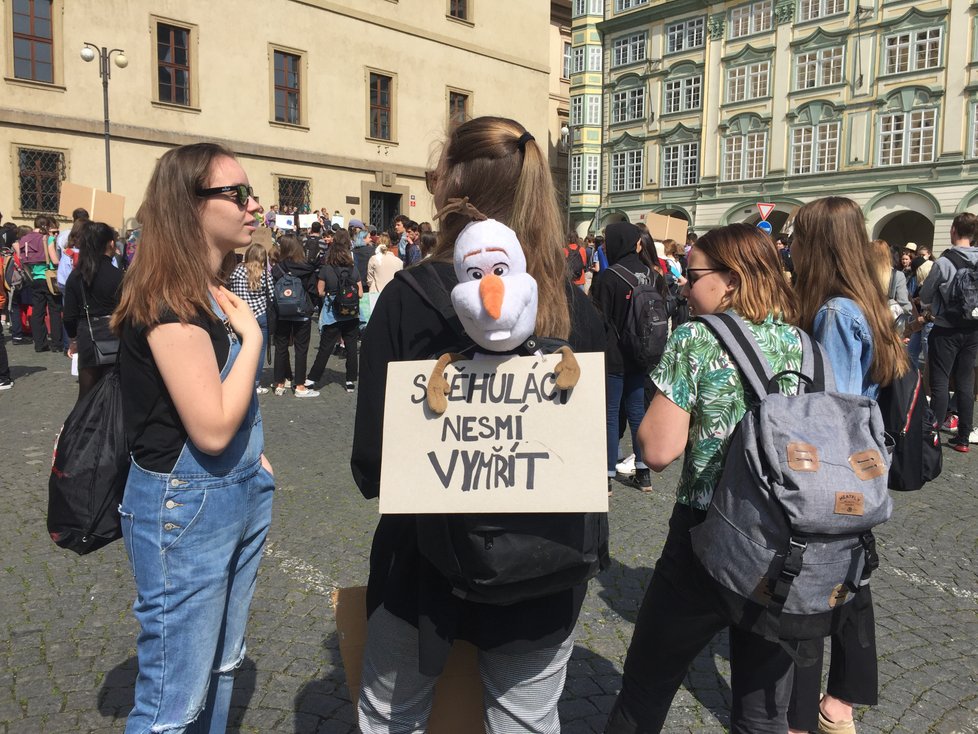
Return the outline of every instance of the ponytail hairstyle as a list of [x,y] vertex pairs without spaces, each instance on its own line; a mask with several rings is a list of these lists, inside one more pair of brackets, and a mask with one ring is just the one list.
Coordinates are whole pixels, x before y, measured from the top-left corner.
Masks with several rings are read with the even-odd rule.
[[83,281],[86,286],[91,287],[100,264],[105,255],[108,245],[118,237],[117,233],[112,227],[105,223],[86,220],[78,220],[83,222],[76,239],[79,250],[78,259],[78,267]]
[[[460,124],[450,131],[437,165],[430,177],[436,210],[442,210],[451,199],[468,198],[472,205],[486,216],[500,221],[514,230],[524,250],[528,273],[536,280],[539,294],[536,328],[537,335],[567,339],[571,329],[563,237],[565,232],[546,155],[522,125],[510,119],[495,117],[479,117]],[[460,232],[472,220],[462,211],[452,211],[443,216],[432,259],[452,263],[455,242]]]
[[799,326],[811,333],[816,314],[825,302],[834,297],[848,298],[856,303],[869,325],[872,335],[873,352],[870,373],[871,379],[882,386],[888,385],[907,372],[908,362],[905,349],[893,325],[893,317],[888,307],[887,291],[883,284],[869,240],[862,211],[856,203],[848,198],[832,196],[816,200],[801,207],[795,215],[792,245],[792,258],[795,268],[794,281],[799,298]]
[[151,327],[156,325],[165,311],[171,312],[184,324],[200,313],[217,320],[210,303],[209,286],[221,284],[220,277],[212,271],[200,214],[201,200],[196,191],[207,186],[211,168],[215,160],[223,157],[234,158],[234,154],[226,147],[212,143],[198,143],[169,149],[157,162],[137,214],[141,229],[138,257],[133,260],[124,279],[120,301],[112,317],[111,326],[117,334],[127,319],[135,326]]

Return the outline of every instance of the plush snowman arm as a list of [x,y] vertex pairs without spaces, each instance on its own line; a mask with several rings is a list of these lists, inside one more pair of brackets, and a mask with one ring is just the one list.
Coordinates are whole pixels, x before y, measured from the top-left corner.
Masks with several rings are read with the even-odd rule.
[[569,346],[563,346],[555,351],[561,355],[561,359],[554,371],[557,376],[556,383],[557,388],[564,390],[574,388],[580,379],[580,367],[573,352]]
[[428,382],[427,393],[427,403],[432,412],[441,415],[447,410],[447,396],[450,391],[450,386],[444,375],[445,369],[454,362],[467,359],[464,355],[453,353],[448,353],[441,356],[433,369]]

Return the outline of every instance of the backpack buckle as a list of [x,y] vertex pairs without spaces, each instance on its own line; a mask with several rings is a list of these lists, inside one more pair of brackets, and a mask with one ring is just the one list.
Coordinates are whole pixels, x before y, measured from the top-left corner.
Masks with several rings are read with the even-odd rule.
[[802,561],[803,555],[807,547],[807,543],[798,540],[793,537],[789,539],[789,549],[780,575],[793,579],[799,575],[802,567]]

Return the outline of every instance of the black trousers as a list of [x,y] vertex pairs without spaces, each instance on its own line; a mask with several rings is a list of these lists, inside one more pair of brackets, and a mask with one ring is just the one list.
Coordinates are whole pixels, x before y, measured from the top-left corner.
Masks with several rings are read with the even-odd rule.
[[346,382],[356,382],[358,375],[358,353],[359,319],[354,318],[340,321],[322,327],[317,354],[308,378],[318,383],[322,377],[329,359],[340,337],[344,340],[346,355]]
[[5,338],[2,329],[0,329],[0,381],[4,381],[12,379],[9,367],[8,357],[5,344]]
[[[874,611],[870,585],[863,586],[850,603],[852,609],[838,631],[831,636],[831,658],[826,693],[847,702],[864,705],[876,705],[878,701],[878,674]],[[795,667],[793,688],[788,713],[789,727],[812,732],[818,728],[818,705],[821,689],[821,678],[823,667],[824,645],[819,645],[817,661],[811,666]]]
[[[640,609],[624,666],[622,688],[605,729],[605,734],[654,734],[661,731],[673,699],[694,659],[716,634],[729,626],[730,622],[716,598],[709,579],[694,556],[689,538],[689,529],[703,519],[704,513],[677,504],[670,519],[668,536]],[[781,646],[739,629],[730,627],[730,653],[732,697],[731,730],[732,734],[784,734],[787,728],[786,714],[790,692],[792,661]]]
[[293,378],[295,386],[302,386],[306,379],[307,360],[311,331],[311,321],[287,321],[279,319],[276,323],[274,339],[275,348],[273,372],[274,383],[278,385],[284,382],[288,368],[289,356],[288,347],[291,338],[295,352],[295,367]]
[[928,351],[929,376],[932,401],[931,406],[937,420],[942,423],[948,409],[949,395],[949,379],[953,374],[955,383],[955,402],[958,413],[958,436],[967,440],[974,427],[975,367],[978,354],[978,330],[961,330],[935,326],[930,333]]
[[47,341],[48,333],[45,324],[45,312],[49,315],[50,329],[50,337],[53,347],[62,349],[63,343],[60,296],[56,296],[49,291],[44,280],[34,280],[32,288],[32,305],[33,309],[30,321],[35,349],[41,349]]

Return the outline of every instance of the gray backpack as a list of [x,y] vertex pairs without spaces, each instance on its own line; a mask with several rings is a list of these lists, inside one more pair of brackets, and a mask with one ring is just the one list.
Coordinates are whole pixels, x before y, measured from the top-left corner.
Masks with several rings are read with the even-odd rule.
[[[878,565],[872,528],[889,520],[893,505],[887,489],[889,463],[882,416],[874,399],[835,392],[834,378],[820,347],[805,334],[801,333],[803,356],[797,395],[781,394],[777,376],[742,319],[730,312],[697,318],[712,331],[740,369],[746,389],[758,397],[760,402],[745,414],[731,439],[724,466],[705,520],[690,531],[693,550],[715,585],[721,600],[736,625],[783,645],[792,653],[792,643],[824,638],[841,624],[854,594]],[[794,645],[794,659],[804,665],[803,645]]]

